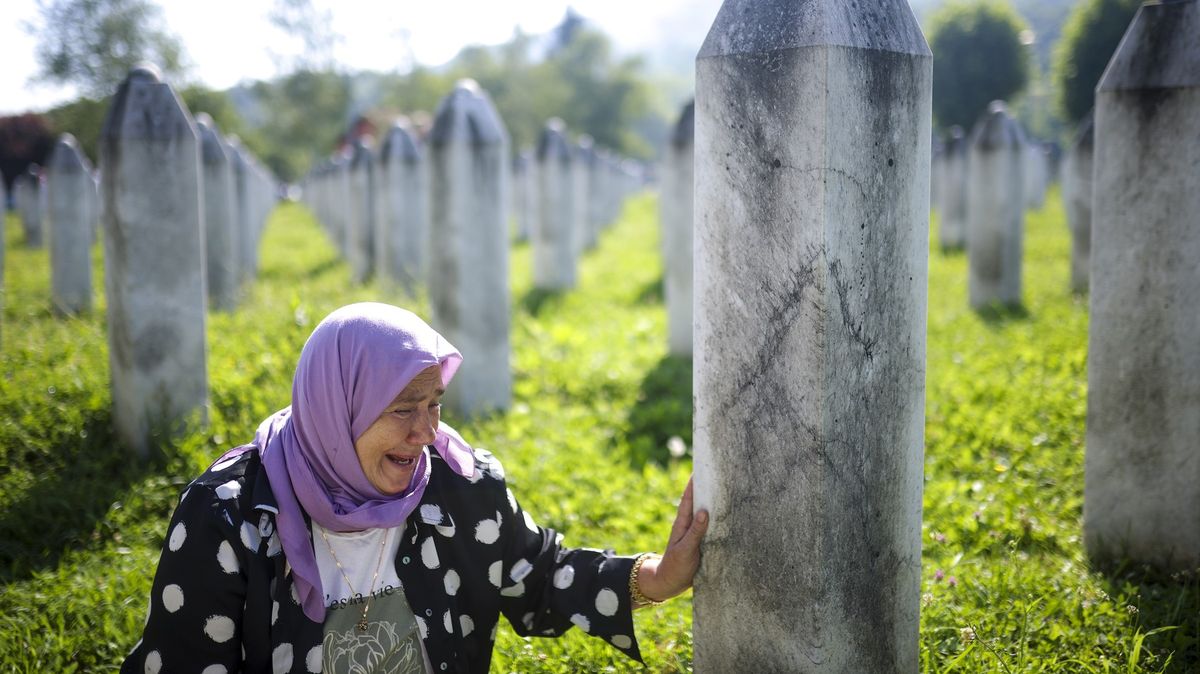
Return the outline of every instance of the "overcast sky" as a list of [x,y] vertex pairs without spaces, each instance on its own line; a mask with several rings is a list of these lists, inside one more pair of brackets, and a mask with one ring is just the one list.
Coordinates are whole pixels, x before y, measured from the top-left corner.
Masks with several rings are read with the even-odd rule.
[[[406,68],[411,59],[431,66],[444,63],[466,44],[497,44],[508,40],[516,26],[528,33],[544,33],[559,23],[566,14],[568,3],[558,0],[399,0],[384,3],[377,0],[313,0],[316,7],[333,10],[333,30],[344,37],[334,54],[345,68],[387,71]],[[190,79],[221,90],[244,80],[263,79],[277,74],[271,53],[287,52],[288,42],[266,19],[273,0],[160,0],[168,30],[182,39],[188,61]],[[720,0],[574,0],[570,6],[608,34],[623,52],[660,51],[666,47],[697,50],[720,5]],[[0,25],[0,114],[44,109],[75,97],[74,90],[28,82],[36,67],[34,55],[35,40],[22,27],[38,17],[35,0],[17,0],[5,9],[7,16]]]

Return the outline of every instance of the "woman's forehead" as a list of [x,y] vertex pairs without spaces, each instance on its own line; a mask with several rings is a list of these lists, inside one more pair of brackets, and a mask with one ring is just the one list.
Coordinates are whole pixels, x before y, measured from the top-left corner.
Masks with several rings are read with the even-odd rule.
[[435,364],[419,372],[395,398],[392,403],[420,400],[433,395],[439,395],[444,392],[441,380],[441,366]]

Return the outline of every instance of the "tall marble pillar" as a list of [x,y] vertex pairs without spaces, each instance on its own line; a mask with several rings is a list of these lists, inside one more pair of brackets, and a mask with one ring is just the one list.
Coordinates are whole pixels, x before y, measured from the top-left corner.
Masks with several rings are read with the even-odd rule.
[[473,80],[462,80],[437,108],[429,140],[431,179],[431,231],[429,292],[433,325],[464,353],[473,355],[463,363],[446,395],[446,403],[464,416],[507,407],[511,403],[509,256],[506,200],[509,177],[508,134],[489,97]]
[[538,197],[539,202],[537,224],[533,233],[532,248],[534,287],[547,290],[563,290],[575,287],[577,271],[577,255],[573,179],[573,158],[566,137],[566,128],[562,121],[556,118],[548,121],[540,136],[537,151]]
[[203,173],[206,261],[209,301],[212,308],[223,311],[231,311],[235,308],[238,288],[239,239],[233,164],[230,154],[231,149],[221,136],[210,116],[204,113],[196,115],[196,124],[199,136]]
[[101,132],[100,149],[103,176],[105,276],[114,423],[121,442],[140,455],[147,455],[159,433],[176,431],[181,422],[206,417],[207,387],[206,356],[206,291],[200,149],[192,120],[179,98],[152,66],[140,66],[132,70],[113,97]]
[[384,138],[379,157],[379,206],[375,250],[378,262],[377,268],[385,279],[398,283],[410,291],[424,282],[429,252],[429,236],[427,174],[424,156],[407,122],[396,122]]
[[1019,305],[1021,301],[1021,276],[1024,202],[1023,197],[1023,135],[1015,120],[1009,116],[1003,102],[992,102],[987,113],[977,122],[970,136],[968,154],[967,218],[967,246],[969,273],[968,291],[971,308],[980,309],[993,305]]
[[1094,157],[1094,119],[1090,113],[1080,125],[1073,144],[1068,152],[1063,175],[1063,198],[1072,239],[1070,285],[1073,292],[1081,293],[1088,291],[1090,259]]
[[92,166],[81,151],[73,135],[63,133],[53,149],[46,167],[46,209],[44,221],[49,247],[51,270],[51,292],[53,305],[58,312],[68,315],[89,311],[92,306],[92,268],[91,259],[92,223],[94,212]]
[[1092,560],[1102,565],[1147,565],[1166,573],[1200,569],[1200,281],[1200,58],[1200,1],[1188,0],[1143,5],[1135,16],[1097,88],[1095,115],[1095,156],[1088,363],[1088,401],[1083,519],[1085,545]]
[[667,311],[668,349],[670,354],[691,357],[693,350],[693,262],[694,102],[689,102],[684,107],[673,131],[664,162],[660,206],[662,229],[661,238],[664,296]]
[[700,672],[917,672],[918,658],[927,272],[930,186],[932,58],[916,20],[905,0],[788,2],[769,0],[725,0],[697,58],[695,117],[695,290],[694,421],[696,506],[712,513],[694,593],[695,669]]

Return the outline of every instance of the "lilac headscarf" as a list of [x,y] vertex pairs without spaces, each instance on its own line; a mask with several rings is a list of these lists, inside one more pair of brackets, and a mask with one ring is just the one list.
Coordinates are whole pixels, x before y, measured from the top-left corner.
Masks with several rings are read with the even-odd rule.
[[[320,623],[325,615],[320,578],[304,513],[322,526],[337,532],[400,526],[419,503],[431,475],[428,447],[417,460],[411,484],[402,494],[388,496],[373,487],[363,472],[353,444],[419,372],[440,363],[443,387],[449,383],[463,359],[453,346],[417,316],[397,307],[376,302],[347,305],[331,313],[318,325],[303,347],[293,381],[292,404],[263,421],[254,439],[278,504],[277,531],[294,576],[294,581],[305,615]],[[472,450],[453,429],[443,423],[439,426],[433,446],[452,469],[465,477],[474,471]]]

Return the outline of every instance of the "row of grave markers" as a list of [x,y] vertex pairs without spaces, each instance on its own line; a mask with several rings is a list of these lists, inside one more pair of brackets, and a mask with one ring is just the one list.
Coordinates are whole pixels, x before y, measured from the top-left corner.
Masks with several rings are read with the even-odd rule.
[[274,199],[274,180],[236,138],[222,138],[206,114],[194,118],[152,65],[134,68],[116,92],[101,131],[99,171],[94,169],[69,133],[59,138],[45,167],[18,178],[14,195],[28,247],[49,246],[52,304],[59,313],[67,315],[90,311],[93,297],[91,251],[99,229],[104,249],[104,270],[114,421],[119,439],[139,455],[148,453],[154,436],[199,413],[203,417],[207,396],[206,309],[233,310],[241,287],[256,276],[259,240]]
[[556,292],[576,286],[579,255],[594,245],[601,229],[615,220],[624,198],[641,183],[636,173],[595,148],[587,137],[570,144],[562,121],[550,120],[541,135],[536,155],[526,152],[510,163],[507,131],[486,93],[473,81],[463,80],[438,106],[428,138],[422,140],[401,120],[388,130],[376,152],[370,139],[358,138],[347,152],[318,164],[303,181],[306,201],[350,265],[355,283],[374,276],[410,289],[418,285],[429,289],[432,324],[469,357],[460,370],[445,402],[465,415],[509,407],[511,395],[508,268],[510,211],[515,217],[518,237],[527,236],[532,246],[534,287]]
[[[804,4],[725,0],[697,59],[694,114],[693,349],[696,507],[713,513],[694,595],[695,666],[698,671],[917,671],[931,148],[932,56],[905,0],[878,0],[869,7],[829,1]],[[1084,515],[1084,543],[1097,561],[1131,560],[1169,571],[1200,567],[1200,407],[1200,263],[1200,44],[1200,1],[1186,0],[1141,7],[1098,88],[1095,120],[1090,273],[1089,383]],[[102,175],[114,413],[122,438],[141,448],[152,424],[202,407],[205,400],[202,182],[196,134],[173,92],[150,71],[138,69],[120,86],[103,133]],[[507,132],[485,93],[464,81],[439,106],[427,144],[430,241],[425,265],[439,274],[429,288],[433,324],[473,359],[452,390],[460,410],[506,406],[510,395],[507,203],[510,173]],[[993,108],[978,135],[1012,147],[1011,119]],[[1012,181],[1014,158],[1002,153],[976,173]]]

